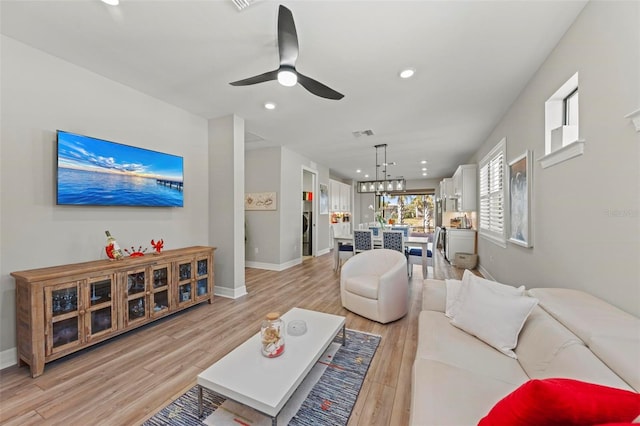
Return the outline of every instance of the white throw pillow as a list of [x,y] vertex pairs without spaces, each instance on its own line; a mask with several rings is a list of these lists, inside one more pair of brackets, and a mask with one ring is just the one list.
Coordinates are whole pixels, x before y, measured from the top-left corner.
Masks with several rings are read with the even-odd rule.
[[[521,286],[517,288],[512,286],[485,279],[477,276],[467,269],[464,272],[462,280],[458,289],[455,288],[455,284],[449,284],[446,280],[447,291],[445,315],[450,318],[454,318],[459,311],[462,304],[467,294],[469,287],[475,285],[483,285],[501,294],[516,295],[520,296],[525,294],[525,287]],[[454,300],[449,301],[449,289],[452,288]]]
[[537,299],[523,295],[505,294],[498,292],[493,288],[482,285],[470,285],[460,307],[451,324],[473,335],[512,358],[518,359],[513,349],[517,346],[518,336],[527,318],[538,302]]
[[451,310],[454,305],[458,299],[461,286],[462,282],[461,280],[445,279],[446,291],[446,300],[445,315],[450,318],[453,318],[452,312]]

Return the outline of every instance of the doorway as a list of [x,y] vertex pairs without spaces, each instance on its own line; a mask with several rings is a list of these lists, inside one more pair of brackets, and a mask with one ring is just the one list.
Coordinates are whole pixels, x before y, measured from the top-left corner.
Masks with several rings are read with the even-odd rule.
[[316,180],[317,174],[314,170],[308,169],[303,166],[302,171],[302,192],[301,237],[301,255],[303,260],[312,257],[316,255],[316,215],[317,217],[316,209],[317,201]]

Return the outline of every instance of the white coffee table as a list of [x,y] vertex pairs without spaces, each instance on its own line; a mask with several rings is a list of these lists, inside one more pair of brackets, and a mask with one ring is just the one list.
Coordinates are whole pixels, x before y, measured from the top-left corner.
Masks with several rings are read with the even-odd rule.
[[302,320],[306,322],[307,332],[301,336],[291,336],[285,333],[285,352],[277,358],[266,358],[261,353],[261,341],[259,332],[198,375],[197,382],[199,389],[199,415],[202,416],[202,393],[204,388],[252,408],[272,418],[272,425],[276,426],[278,414],[308,373],[341,330],[343,334],[342,344],[345,345],[345,317],[298,308],[293,308],[282,316],[286,327],[292,320]]

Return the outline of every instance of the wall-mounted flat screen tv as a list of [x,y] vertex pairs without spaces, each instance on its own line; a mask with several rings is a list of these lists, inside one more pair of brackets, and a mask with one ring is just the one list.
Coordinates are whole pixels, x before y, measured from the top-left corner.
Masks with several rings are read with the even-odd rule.
[[184,186],[183,181],[183,161],[182,157],[93,138],[58,130],[57,135],[57,205],[141,206],[168,207],[182,207]]

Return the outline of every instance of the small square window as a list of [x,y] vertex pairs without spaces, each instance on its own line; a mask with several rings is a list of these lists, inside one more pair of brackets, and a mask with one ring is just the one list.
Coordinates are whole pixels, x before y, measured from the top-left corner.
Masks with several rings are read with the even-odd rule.
[[578,88],[577,88],[563,99],[563,104],[564,114],[563,121],[563,125],[568,126],[572,125],[577,126],[578,124]]
[[577,72],[558,89],[545,103],[545,155],[540,160],[541,167],[546,168],[583,154],[584,150],[584,141],[579,139],[579,105],[578,74]]
[[556,151],[578,140],[579,118],[578,73],[576,73],[545,102],[545,154],[547,155]]

